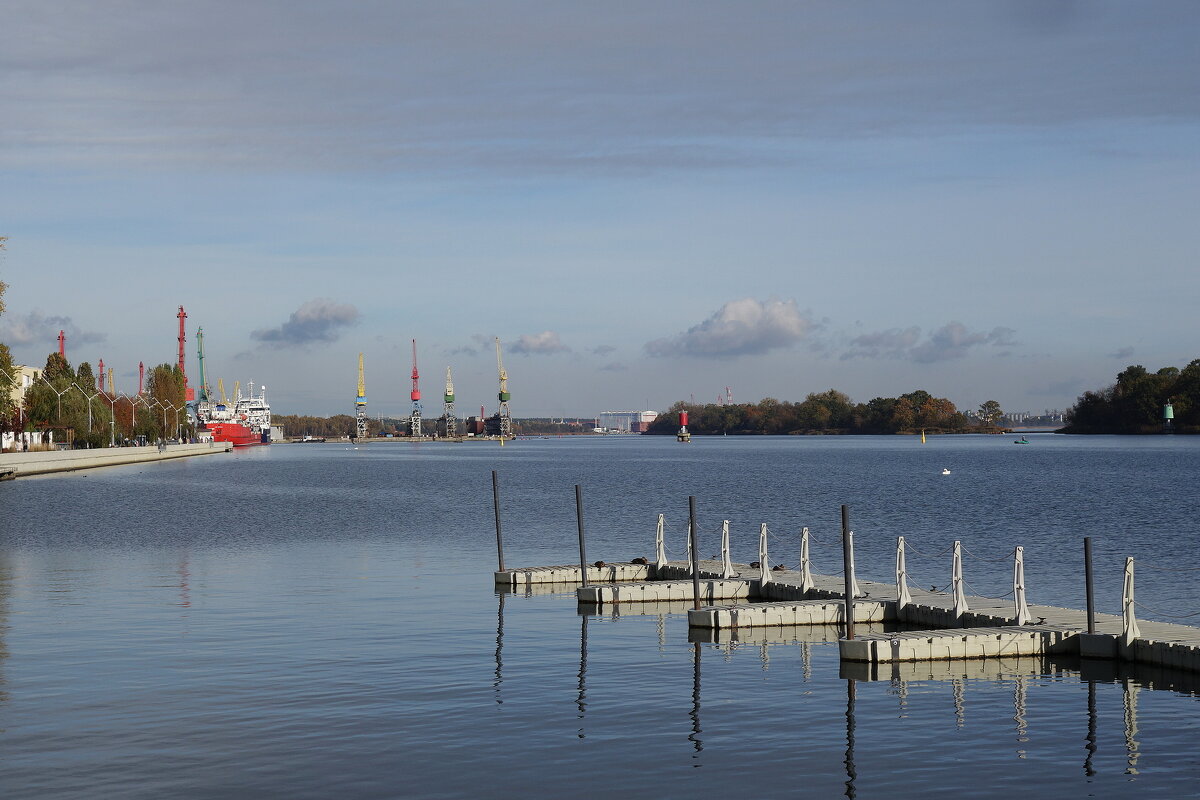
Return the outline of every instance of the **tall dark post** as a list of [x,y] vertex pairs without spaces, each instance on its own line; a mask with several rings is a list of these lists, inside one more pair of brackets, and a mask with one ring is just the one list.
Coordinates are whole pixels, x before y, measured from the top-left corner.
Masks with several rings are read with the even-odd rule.
[[689,496],[689,537],[692,556],[692,574],[694,594],[694,608],[698,610],[702,607],[700,601],[699,552],[697,548],[696,529],[695,496]]
[[1086,606],[1088,629],[1088,634],[1095,634],[1095,616],[1091,537],[1084,537],[1084,555],[1086,598]]
[[582,585],[588,586],[587,571],[588,571],[585,547],[585,537],[581,486],[577,484],[575,488],[579,545]]
[[844,579],[846,639],[854,639],[854,613],[853,574],[851,560],[849,530],[850,532],[848,505],[842,504],[841,509]]
[[496,533],[499,571],[503,572],[505,570],[502,539],[497,472],[493,469],[492,474],[494,509]]

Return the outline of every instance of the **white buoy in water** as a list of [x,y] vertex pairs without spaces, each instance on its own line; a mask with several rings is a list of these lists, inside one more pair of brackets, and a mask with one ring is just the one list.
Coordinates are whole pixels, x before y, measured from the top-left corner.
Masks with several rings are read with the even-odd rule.
[[940,474],[947,475],[951,474],[951,470],[947,468],[943,468],[942,473]]

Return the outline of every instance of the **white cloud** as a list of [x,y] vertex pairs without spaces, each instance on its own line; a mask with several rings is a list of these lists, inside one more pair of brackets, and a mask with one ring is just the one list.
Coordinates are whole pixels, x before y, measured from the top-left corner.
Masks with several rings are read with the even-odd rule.
[[791,346],[803,339],[815,327],[811,318],[799,310],[795,301],[774,299],[759,302],[752,297],[728,302],[706,320],[677,335],[651,341],[644,346],[651,356],[691,356],[726,357],[762,354],[775,349]]
[[550,354],[569,351],[571,349],[563,344],[557,332],[547,330],[537,334],[520,336],[516,342],[509,346],[510,353],[529,355],[534,354]]

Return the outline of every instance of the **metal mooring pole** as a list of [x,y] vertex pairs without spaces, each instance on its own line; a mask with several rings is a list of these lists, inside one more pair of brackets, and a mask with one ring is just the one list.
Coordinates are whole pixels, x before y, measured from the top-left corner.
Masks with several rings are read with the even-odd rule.
[[692,574],[694,594],[694,608],[698,610],[702,607],[700,602],[699,555],[696,540],[696,527],[695,496],[689,496],[689,539],[693,556],[693,569]]
[[505,571],[502,537],[497,473],[494,469],[492,475],[494,507],[499,572]]
[[1091,543],[1091,537],[1084,537],[1084,555],[1086,598],[1086,605],[1088,629],[1088,634],[1095,634],[1095,620],[1094,597],[1092,552]]
[[577,484],[575,487],[578,533],[582,583],[583,587],[588,585],[587,573],[588,569],[585,548],[585,537],[581,486]]
[[844,575],[845,619],[846,634],[845,638],[850,640],[854,639],[854,604],[853,575],[849,533],[850,529],[848,506],[844,504],[841,507],[842,534]]

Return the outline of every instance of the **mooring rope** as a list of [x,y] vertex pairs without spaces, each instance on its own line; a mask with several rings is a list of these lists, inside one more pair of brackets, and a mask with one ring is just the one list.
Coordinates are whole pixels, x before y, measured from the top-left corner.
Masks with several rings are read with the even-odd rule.
[[1174,614],[1161,611],[1145,605],[1139,601],[1134,600],[1134,604],[1140,608],[1157,615],[1179,619],[1191,618],[1200,615],[1200,611],[1184,614]]
[[997,563],[1011,560],[1015,554],[1015,547],[1003,555],[997,558],[985,558],[977,555],[971,551],[963,544],[961,549],[975,561],[979,561],[987,563]]
[[1165,567],[1148,564],[1144,562],[1135,559],[1136,569],[1150,569],[1165,572],[1195,572],[1200,571],[1200,567],[1187,567],[1179,568]]
[[953,548],[953,544],[949,546],[941,552],[934,554],[927,554],[915,547],[906,539],[905,542],[906,553],[916,553],[924,558],[933,559],[939,558],[952,552]]

